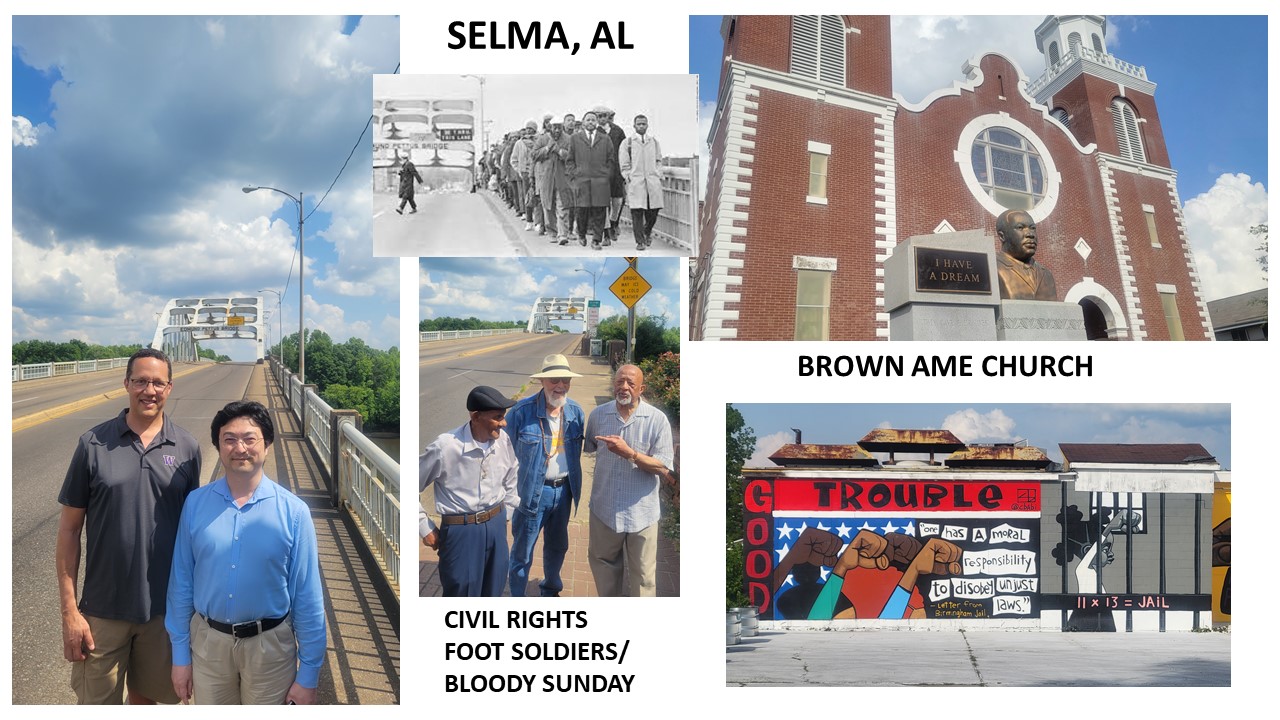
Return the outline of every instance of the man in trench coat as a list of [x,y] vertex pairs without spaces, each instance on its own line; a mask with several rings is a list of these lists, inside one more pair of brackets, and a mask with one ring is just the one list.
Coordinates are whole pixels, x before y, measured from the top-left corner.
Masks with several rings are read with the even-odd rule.
[[395,210],[399,214],[403,214],[404,207],[407,202],[411,207],[410,213],[416,213],[417,209],[414,197],[415,192],[414,183],[415,177],[418,183],[424,182],[422,177],[410,159],[406,158],[399,173],[399,190],[398,194],[401,201],[399,207]]

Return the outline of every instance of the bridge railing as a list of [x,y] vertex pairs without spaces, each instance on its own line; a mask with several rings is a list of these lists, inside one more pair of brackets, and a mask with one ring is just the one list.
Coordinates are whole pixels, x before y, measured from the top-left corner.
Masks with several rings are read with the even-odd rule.
[[456,339],[504,335],[524,332],[523,328],[513,328],[510,329],[468,330],[446,331],[428,331],[419,333],[420,342],[425,342]]
[[[676,157],[662,158],[662,169],[663,205],[653,229],[653,238],[684,250],[692,251],[695,242],[699,207],[698,156],[684,158]],[[623,223],[630,227],[630,209],[625,207],[621,219]]]
[[286,397],[286,402],[302,426],[304,438],[316,453],[325,472],[331,499],[336,507],[344,507],[353,515],[363,540],[398,597],[400,584],[399,551],[400,510],[399,506],[400,464],[360,432],[360,415],[355,411],[331,408],[315,391],[314,386],[305,385],[273,356],[269,361],[270,370]]
[[12,378],[14,382],[92,372],[103,370],[126,367],[128,361],[127,357],[107,359],[57,362],[33,364],[18,364],[12,365]]

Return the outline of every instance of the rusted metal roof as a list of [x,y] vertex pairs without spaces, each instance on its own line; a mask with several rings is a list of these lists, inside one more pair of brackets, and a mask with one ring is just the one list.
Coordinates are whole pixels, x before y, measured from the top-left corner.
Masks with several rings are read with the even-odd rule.
[[1216,463],[1216,459],[1200,444],[1076,444],[1060,443],[1059,446],[1067,463],[1077,462],[1082,463],[1175,464],[1197,464]]
[[998,445],[972,445],[949,456],[946,461],[947,467],[960,468],[1029,468],[1042,469],[1051,465],[1051,461],[1041,448],[1029,446],[1017,446],[1006,444]]
[[815,444],[793,443],[784,445],[768,458],[779,466],[830,466],[853,467],[874,466],[879,461],[857,445]]
[[925,430],[877,428],[870,432],[858,442],[859,446],[870,452],[938,453],[945,452],[953,452],[964,448],[965,444],[948,430]]

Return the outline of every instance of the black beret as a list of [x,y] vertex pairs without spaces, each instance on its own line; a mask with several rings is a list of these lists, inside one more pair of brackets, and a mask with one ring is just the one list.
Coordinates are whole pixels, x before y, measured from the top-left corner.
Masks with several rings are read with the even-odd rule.
[[485,411],[506,409],[514,405],[516,401],[510,399],[504,396],[497,390],[488,386],[478,386],[471,390],[467,398],[466,407],[468,411]]

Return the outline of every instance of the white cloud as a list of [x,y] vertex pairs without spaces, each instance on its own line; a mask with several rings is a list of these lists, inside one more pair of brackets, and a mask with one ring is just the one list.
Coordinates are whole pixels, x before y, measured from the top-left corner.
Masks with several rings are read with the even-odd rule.
[[952,432],[962,441],[968,443],[979,443],[1009,442],[1016,439],[1013,433],[1016,423],[1001,410],[996,409],[984,414],[971,409],[966,409],[949,414],[943,421],[942,427]]
[[891,20],[893,55],[892,64],[894,91],[910,102],[918,102],[933,91],[951,86],[953,82],[965,79],[961,69],[965,61],[976,58],[989,51],[996,51],[1014,61],[1028,78],[1034,80],[1045,70],[1043,55],[1037,50],[1033,39],[1036,26],[1043,20],[1043,16],[893,16]]
[[[251,183],[307,193],[308,212],[338,171],[367,119],[371,69],[389,73],[399,59],[397,18],[365,16],[351,36],[343,35],[341,17],[22,17],[14,21],[14,44],[19,60],[42,72],[56,69],[61,78],[41,100],[56,108],[57,130],[14,116],[14,143],[30,148],[14,156],[14,174],[27,180],[14,188],[14,260],[25,272],[14,280],[14,338],[91,334],[93,342],[119,342],[153,332],[153,315],[167,298],[183,295],[256,294],[259,288],[284,289],[297,239],[295,205],[280,194],[263,190],[244,195],[240,188]],[[375,348],[399,344],[398,332],[385,329],[386,318],[398,314],[399,260],[372,258],[368,166],[371,149],[365,138],[315,217],[306,223],[307,291],[315,293],[315,322],[335,321],[336,327],[319,326],[338,340],[359,333]],[[297,265],[289,291],[296,303]],[[298,315],[285,299],[285,318]],[[155,57],[175,58],[157,65]]]
[[205,28],[208,33],[215,44],[219,44],[225,39],[226,31],[225,24],[217,20],[210,20],[205,23]]
[[1255,183],[1246,174],[1222,174],[1210,190],[1187,201],[1184,207],[1187,234],[1192,247],[1206,300],[1218,299],[1265,287],[1267,283],[1257,262],[1261,238],[1249,233],[1249,227],[1268,221],[1268,192],[1261,182]]
[[775,467],[774,463],[767,458],[784,445],[791,443],[794,438],[793,434],[785,431],[780,431],[757,439],[754,451],[750,458],[745,462],[744,467]]
[[30,147],[37,145],[41,134],[50,128],[46,125],[34,126],[27,118],[20,116],[12,116],[12,145]]

